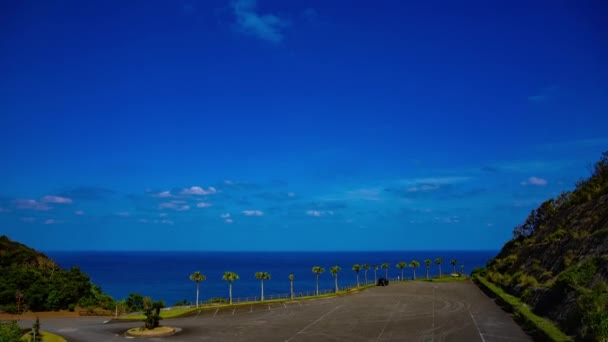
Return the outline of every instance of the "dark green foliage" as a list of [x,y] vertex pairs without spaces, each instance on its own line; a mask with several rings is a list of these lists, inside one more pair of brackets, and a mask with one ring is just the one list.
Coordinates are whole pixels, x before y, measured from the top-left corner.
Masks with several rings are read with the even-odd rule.
[[144,310],[144,298],[141,294],[135,293],[131,293],[125,301],[126,308],[128,312],[135,312]]
[[[100,288],[92,284],[88,276],[76,267],[72,267],[69,271],[61,269],[50,259],[43,254],[18,243],[11,241],[5,236],[0,236],[0,275],[0,308],[8,312],[24,311],[28,310],[35,311],[47,311],[72,309],[77,305],[85,307],[112,307],[114,302],[112,298],[102,292]],[[21,293],[21,300],[18,299],[17,293]]]
[[590,290],[585,289],[581,291],[584,293],[578,298],[578,305],[583,313],[582,318],[582,335],[594,341],[608,341],[608,287],[605,282],[599,282]]
[[175,302],[173,305],[174,306],[185,306],[189,305],[189,301],[188,303],[187,299],[183,299],[183,300]]
[[608,341],[608,307],[608,293],[605,286],[599,285],[608,282],[608,150],[596,164],[590,178],[577,182],[575,191],[561,193],[557,198],[546,201],[530,213],[524,222],[513,230],[513,239],[505,244],[499,254],[488,262],[488,268],[485,276],[495,284],[501,286],[503,290],[524,300],[535,313],[556,321],[564,331],[578,338],[596,341]]
[[146,318],[144,320],[146,330],[147,329],[153,329],[159,326],[159,322],[161,319],[160,314],[160,310],[165,307],[164,302],[162,301],[156,301],[158,302],[145,303],[147,304],[144,310],[144,314]]
[[16,321],[4,322],[0,320],[0,342],[13,342],[20,341],[22,334],[21,328],[18,326]]
[[42,341],[42,338],[40,334],[40,322],[38,317],[36,317],[36,319],[32,326],[32,329],[30,333],[31,338],[30,341],[33,342],[38,342]]
[[482,276],[480,277],[485,277],[487,273],[487,269],[483,267],[477,267],[473,269],[471,274],[472,276],[477,275]]

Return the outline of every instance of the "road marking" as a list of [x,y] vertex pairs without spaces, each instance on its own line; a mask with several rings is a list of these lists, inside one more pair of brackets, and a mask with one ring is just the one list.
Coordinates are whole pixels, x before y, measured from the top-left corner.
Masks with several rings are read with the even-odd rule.
[[[394,315],[397,310],[393,310],[391,314],[385,324],[377,338],[377,340],[378,342],[381,338],[386,328],[390,322],[391,322]],[[397,308],[399,307],[401,300],[399,300],[397,304]]]
[[234,315],[236,308],[234,308],[232,314],[233,315]]
[[310,327],[314,325],[320,321],[334,311],[341,307],[342,306],[336,306],[331,310],[320,317],[316,320],[305,327],[299,331],[291,337],[289,339],[285,340],[285,342],[289,342]]
[[214,318],[216,316],[219,310],[219,308],[217,309],[216,310],[213,316]]
[[483,342],[485,342],[485,339],[479,328],[475,319],[471,312],[469,311],[470,316],[475,326],[482,341]]

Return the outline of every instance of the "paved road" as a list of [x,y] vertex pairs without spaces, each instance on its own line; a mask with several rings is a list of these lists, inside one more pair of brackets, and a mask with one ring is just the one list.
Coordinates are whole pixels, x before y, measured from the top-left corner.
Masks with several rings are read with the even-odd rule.
[[[304,301],[260,307],[247,307],[204,312],[200,316],[163,320],[162,324],[180,327],[182,331],[171,337],[151,339],[155,341],[297,341],[462,341],[469,342],[532,341],[513,320],[471,282],[434,283],[420,282],[393,283],[387,287],[377,287],[344,297]],[[69,319],[47,319],[41,323],[44,329],[63,335],[69,342],[110,341],[126,341],[122,334],[128,329],[142,323],[113,323],[103,324],[100,318],[75,318]],[[31,326],[31,321],[21,321],[22,326]]]

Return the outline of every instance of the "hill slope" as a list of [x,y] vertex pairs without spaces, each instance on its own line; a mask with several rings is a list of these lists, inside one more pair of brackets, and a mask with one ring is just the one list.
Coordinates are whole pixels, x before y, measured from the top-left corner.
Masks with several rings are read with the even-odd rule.
[[91,283],[89,277],[76,267],[66,270],[61,269],[56,263],[45,255],[20,243],[12,241],[6,236],[0,236],[0,295],[0,311],[12,312],[29,310],[36,311],[47,311],[65,309],[72,309],[77,306],[86,307],[110,307],[113,302],[112,298],[102,293],[99,287]]
[[563,193],[557,198],[546,201],[537,209],[532,211],[525,223],[515,228],[513,239],[507,243],[496,257],[488,263],[487,278],[500,285],[508,292],[519,297],[532,307],[533,311],[554,321],[567,333],[586,340],[605,341],[608,337],[608,152],[604,152],[602,158],[595,166],[594,173],[589,179],[578,182],[574,191]]

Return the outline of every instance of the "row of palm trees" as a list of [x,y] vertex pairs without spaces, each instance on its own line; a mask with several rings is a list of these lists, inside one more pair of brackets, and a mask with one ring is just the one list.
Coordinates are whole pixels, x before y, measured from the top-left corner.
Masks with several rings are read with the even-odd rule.
[[[391,265],[387,262],[380,265],[354,264],[351,269],[356,272],[357,283],[357,287],[360,287],[359,274],[362,269],[364,273],[365,286],[368,284],[367,271],[373,268],[374,272],[374,283],[377,283],[377,271],[382,268],[385,272],[385,276],[388,280],[388,271]],[[413,268],[413,278],[416,279],[416,270],[421,264],[416,260],[412,260],[409,264],[404,261],[397,262],[396,266],[401,272],[401,280],[404,280],[404,269],[408,267]],[[196,283],[196,307],[199,307],[199,283],[206,280],[206,276],[197,271],[189,275],[189,279]],[[239,279],[239,275],[230,271],[226,271],[221,278],[229,283],[229,303],[232,304],[232,288],[233,282]],[[255,277],[261,281],[261,300],[264,301],[264,280],[271,280],[271,274],[267,272],[256,272]],[[330,267],[330,274],[334,277],[336,294],[339,290],[338,281],[338,273],[343,269],[338,265]],[[313,266],[312,271],[316,276],[316,295],[319,296],[319,275],[325,272],[325,268],[318,266]],[[293,273],[288,276],[290,283],[290,295],[293,300],[295,296],[293,286],[295,278]],[[426,279],[429,279],[429,270],[433,262],[429,259],[425,259],[424,263],[426,267]],[[443,262],[443,258],[436,258],[434,262],[439,267],[439,277],[443,276],[441,266]],[[456,266],[459,262],[453,258],[450,263],[453,267],[454,273],[456,273]]]

